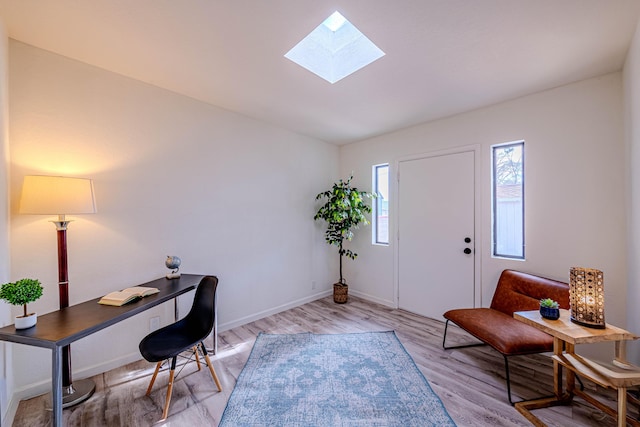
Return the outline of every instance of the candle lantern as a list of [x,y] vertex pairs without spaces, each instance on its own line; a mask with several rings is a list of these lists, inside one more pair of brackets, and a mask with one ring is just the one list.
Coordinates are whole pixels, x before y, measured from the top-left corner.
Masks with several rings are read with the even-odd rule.
[[599,270],[579,267],[572,267],[570,270],[570,317],[571,321],[587,327],[604,329],[606,327],[604,313],[604,289],[603,272]]

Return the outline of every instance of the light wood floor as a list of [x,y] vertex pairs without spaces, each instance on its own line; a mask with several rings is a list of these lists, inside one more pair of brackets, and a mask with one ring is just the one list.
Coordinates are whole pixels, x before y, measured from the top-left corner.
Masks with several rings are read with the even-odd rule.
[[[144,360],[92,377],[97,386],[94,396],[81,405],[64,410],[65,426],[144,426],[157,425],[178,426],[217,425],[236,380],[259,332],[276,333],[345,333],[367,331],[395,330],[399,338],[459,426],[524,426],[531,425],[507,402],[503,357],[487,346],[443,351],[442,342],[444,323],[399,310],[395,310],[353,297],[344,305],[334,304],[329,297],[220,333],[218,352],[212,359],[223,386],[223,392],[218,392],[206,368],[198,373],[194,363],[187,363],[175,382],[169,417],[164,423],[157,423],[164,403],[168,373],[161,371],[150,398],[144,395],[154,366]],[[511,357],[511,374],[514,399],[538,397],[552,393],[552,364],[546,355]],[[537,410],[536,414],[550,426],[615,426],[614,420],[577,398],[572,406]],[[51,413],[45,410],[45,396],[20,402],[13,426],[30,427],[50,425]],[[470,342],[470,338],[456,327],[450,328],[446,344]],[[587,382],[585,386],[613,404],[612,395]]]

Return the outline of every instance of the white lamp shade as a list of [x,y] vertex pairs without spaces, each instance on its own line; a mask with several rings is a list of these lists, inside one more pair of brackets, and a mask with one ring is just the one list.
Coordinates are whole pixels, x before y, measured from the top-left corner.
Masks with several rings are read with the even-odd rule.
[[23,186],[20,205],[20,213],[29,214],[63,215],[68,214],[88,214],[97,212],[95,201],[92,179],[52,176],[25,176]]

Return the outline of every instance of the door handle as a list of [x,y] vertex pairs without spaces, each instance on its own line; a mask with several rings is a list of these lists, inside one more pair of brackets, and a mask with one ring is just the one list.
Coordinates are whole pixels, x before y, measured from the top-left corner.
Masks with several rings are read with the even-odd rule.
[[463,252],[466,254],[471,254],[472,252],[473,251],[469,248],[465,248]]
[[471,242],[471,238],[470,237],[466,237],[464,240],[465,243],[469,243]]

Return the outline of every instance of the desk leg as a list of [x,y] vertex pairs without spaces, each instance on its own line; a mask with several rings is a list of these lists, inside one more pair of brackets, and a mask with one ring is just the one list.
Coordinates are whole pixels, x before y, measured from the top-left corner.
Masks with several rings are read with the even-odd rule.
[[52,404],[53,426],[58,427],[62,427],[62,347],[57,346],[52,349]]
[[625,427],[627,424],[626,420],[627,408],[626,400],[627,398],[627,389],[624,387],[618,387],[617,406],[617,427]]
[[213,354],[217,356],[218,350],[218,328],[217,307],[217,297],[214,302],[214,316],[213,337]]
[[[562,371],[563,369],[561,364],[555,360],[553,361],[554,377],[554,393],[557,399],[562,398],[563,394],[563,387],[562,382],[563,378]],[[553,344],[554,355],[561,356],[563,352],[563,341],[556,337],[554,337],[554,346]]]
[[[573,370],[567,369],[566,380],[566,385],[567,396],[570,400],[574,394],[575,386],[575,374]],[[575,345],[570,343],[565,343],[565,350],[567,354],[575,354]]]

